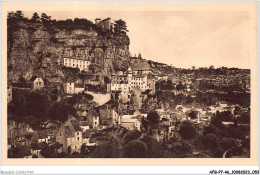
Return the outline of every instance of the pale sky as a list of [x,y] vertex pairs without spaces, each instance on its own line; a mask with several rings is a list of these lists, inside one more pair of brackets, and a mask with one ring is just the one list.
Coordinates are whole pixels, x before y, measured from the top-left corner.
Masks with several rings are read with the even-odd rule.
[[[85,18],[94,22],[95,18],[102,18],[110,17],[114,20],[122,19],[126,21],[128,27],[130,40],[130,51],[132,55],[141,53],[142,57],[146,59],[164,63],[178,67],[184,68],[199,67],[208,67],[211,65],[218,67],[224,66],[229,67],[250,68],[249,48],[248,44],[250,40],[248,36],[249,30],[250,18],[249,13],[236,11],[203,11],[172,11],[164,12],[148,11],[144,12],[138,11],[130,11],[132,12],[123,11],[119,12],[115,11],[106,11],[100,12],[94,11],[90,12],[76,11],[70,11],[50,12],[46,11],[45,13],[55,19],[64,19]],[[34,12],[24,12],[25,16],[30,18]],[[41,14],[40,10],[38,13]]]

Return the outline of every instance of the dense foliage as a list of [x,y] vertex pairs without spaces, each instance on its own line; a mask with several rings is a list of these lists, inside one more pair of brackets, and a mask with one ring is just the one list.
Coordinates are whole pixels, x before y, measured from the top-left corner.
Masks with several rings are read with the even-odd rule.
[[196,133],[196,129],[195,126],[190,122],[186,121],[182,123],[180,127],[180,131],[179,132],[182,138],[185,139],[191,139],[195,137]]

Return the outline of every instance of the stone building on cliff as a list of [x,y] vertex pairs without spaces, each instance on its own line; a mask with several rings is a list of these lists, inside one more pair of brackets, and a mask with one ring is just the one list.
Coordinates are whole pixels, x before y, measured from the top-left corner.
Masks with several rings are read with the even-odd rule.
[[113,30],[114,28],[114,23],[111,22],[111,18],[109,16],[108,18],[101,20],[100,18],[96,18],[95,21],[95,23],[98,27],[99,25],[102,29],[109,30]]
[[88,68],[91,63],[89,60],[81,59],[83,58],[71,57],[64,57],[63,60],[63,66],[73,68],[77,68],[81,71],[86,70],[84,71],[88,70]]
[[[148,89],[152,90],[153,93],[154,91],[155,86],[154,83],[156,83],[152,80],[154,79],[150,80],[147,78],[153,78],[152,76],[148,76],[145,74],[133,74],[132,68],[130,66],[127,71],[122,75],[117,75],[113,77],[110,84],[107,84],[107,91],[110,92],[121,91],[122,94],[127,95],[131,95],[131,90],[132,92],[133,88],[137,88],[141,90],[142,92],[147,90]],[[129,97],[130,99],[130,96]]]

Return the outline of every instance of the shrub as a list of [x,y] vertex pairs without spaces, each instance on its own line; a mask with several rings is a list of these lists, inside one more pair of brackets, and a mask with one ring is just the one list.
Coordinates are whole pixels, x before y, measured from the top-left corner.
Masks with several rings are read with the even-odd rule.
[[159,123],[160,117],[156,111],[154,111],[150,112],[147,116],[147,119],[152,123],[156,124]]
[[123,138],[123,143],[127,144],[128,143],[132,141],[137,139],[142,135],[141,132],[137,131],[139,130],[133,130],[135,131],[131,131],[125,134]]
[[190,139],[194,138],[194,137],[196,134],[196,129],[194,125],[192,123],[188,122],[183,122],[180,127],[180,131],[179,132],[182,138],[185,139]]
[[208,134],[202,137],[202,143],[206,149],[213,150],[220,146],[219,143],[217,136],[214,134]]
[[191,148],[188,144],[181,142],[176,142],[172,144],[172,146],[171,150],[180,157],[182,157],[186,155],[187,154],[191,153],[192,151],[191,152]]
[[140,141],[135,140],[137,141],[133,141],[126,145],[125,149],[124,150],[125,157],[130,158],[143,158],[147,157],[148,153],[147,155],[147,146],[144,142]]
[[229,138],[224,138],[220,140],[220,145],[223,150],[227,150],[235,146],[237,146],[237,143],[235,139]]
[[157,141],[157,140],[149,136],[145,136],[140,140],[143,141],[147,146],[147,157],[152,158],[157,158],[161,157],[161,146]]
[[213,125],[208,125],[210,126],[204,127],[204,130],[203,135],[212,134],[217,134],[218,132],[218,128]]

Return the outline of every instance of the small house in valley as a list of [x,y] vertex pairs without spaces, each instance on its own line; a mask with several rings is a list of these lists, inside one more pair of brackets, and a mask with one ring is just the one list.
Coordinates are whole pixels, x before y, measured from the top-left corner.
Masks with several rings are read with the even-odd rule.
[[30,79],[29,84],[33,90],[39,90],[43,88],[44,86],[44,82],[42,78],[35,76],[34,76]]

